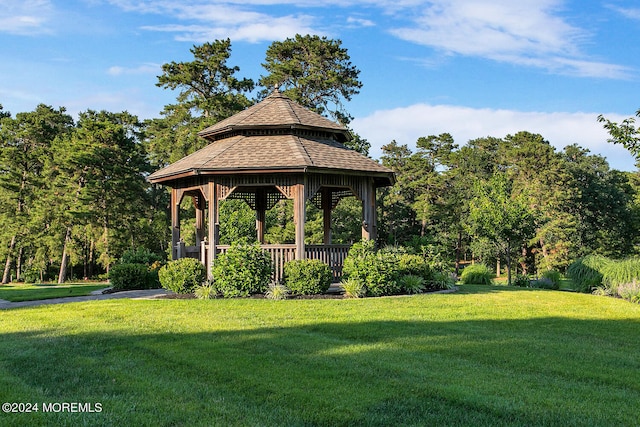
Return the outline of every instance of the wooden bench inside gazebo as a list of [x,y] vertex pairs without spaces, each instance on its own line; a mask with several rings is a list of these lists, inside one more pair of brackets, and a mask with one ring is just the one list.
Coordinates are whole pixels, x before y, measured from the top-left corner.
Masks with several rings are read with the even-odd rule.
[[[217,255],[227,250],[229,246],[219,245],[219,203],[228,199],[243,199],[256,213],[256,234],[262,248],[270,253],[275,267],[275,282],[282,277],[284,263],[293,259],[320,259],[330,266],[337,281],[340,277],[343,261],[349,249],[349,245],[331,245],[331,212],[342,198],[355,195],[362,203],[362,239],[375,239],[377,231],[376,204],[376,188],[391,185],[394,179],[393,172],[374,161],[342,145],[352,137],[346,128],[304,108],[276,90],[260,102],[229,118],[201,131],[198,135],[211,142],[206,147],[150,175],[147,179],[152,183],[170,186],[171,192],[172,258],[195,257],[200,259],[210,273],[213,261]],[[295,244],[264,245],[266,212],[282,199],[294,200]],[[324,237],[322,245],[304,245],[305,205],[308,200],[323,211]],[[180,225],[180,205],[185,196],[193,199],[196,215],[196,245],[189,247],[182,243]]]

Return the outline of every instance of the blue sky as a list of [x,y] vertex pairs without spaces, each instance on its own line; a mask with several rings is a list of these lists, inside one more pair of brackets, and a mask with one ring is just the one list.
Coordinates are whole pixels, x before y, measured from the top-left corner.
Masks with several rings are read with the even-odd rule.
[[192,60],[189,50],[194,44],[230,37],[233,45],[229,64],[240,66],[239,77],[259,78],[267,47],[272,41],[309,33],[340,39],[360,72],[364,87],[346,107],[355,118],[351,127],[372,143],[371,155],[378,158],[381,146],[394,139],[413,148],[417,137],[449,132],[460,146],[470,139],[487,136],[501,137],[523,130],[541,134],[559,149],[574,142],[606,157],[615,169],[634,170],[634,160],[624,148],[607,143],[607,135],[595,118],[600,114],[617,121],[633,115],[640,105],[640,4],[629,0],[431,0],[182,0],[4,0],[0,1],[0,102],[11,113],[31,111],[40,103],[65,108],[73,115],[88,109],[116,111],[126,110],[143,118],[158,117],[163,106],[174,101],[176,93],[155,86],[163,62]]

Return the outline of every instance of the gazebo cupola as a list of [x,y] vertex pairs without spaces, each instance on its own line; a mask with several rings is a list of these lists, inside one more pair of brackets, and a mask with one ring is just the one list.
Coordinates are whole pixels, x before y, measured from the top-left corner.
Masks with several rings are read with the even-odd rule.
[[[346,248],[335,248],[331,244],[330,213],[342,197],[354,195],[362,202],[362,239],[375,239],[377,231],[375,201],[376,188],[391,185],[394,179],[393,172],[374,161],[342,145],[352,137],[346,128],[304,108],[276,90],[262,101],[200,132],[199,136],[211,141],[209,145],[150,175],[148,181],[171,187],[172,242],[174,259],[186,256],[198,256],[210,268],[215,255],[227,249],[218,244],[218,207],[220,201],[232,198],[245,200],[256,212],[257,241],[264,244],[265,212],[282,199],[291,199],[294,203],[295,245],[263,245],[272,255],[278,271],[287,259],[319,258],[325,260],[337,273],[346,254]],[[305,203],[308,199],[322,209],[324,216],[324,245],[304,246]],[[179,206],[185,196],[192,196],[196,210],[196,248],[181,248]],[[205,212],[208,212],[208,238],[205,237]]]

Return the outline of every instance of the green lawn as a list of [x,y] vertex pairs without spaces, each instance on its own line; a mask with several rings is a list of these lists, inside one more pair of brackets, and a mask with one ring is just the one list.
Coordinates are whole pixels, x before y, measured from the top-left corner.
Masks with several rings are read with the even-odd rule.
[[109,284],[83,283],[76,284],[57,285],[53,284],[20,284],[0,285],[0,299],[13,302],[38,300],[64,297],[89,295],[93,291],[107,288]]
[[620,426],[638,425],[640,406],[640,306],[617,299],[565,292],[463,285],[458,293],[354,300],[298,300],[276,301],[257,299],[219,300],[111,300],[48,306],[3,311],[0,341],[0,396],[6,402],[62,402],[101,403],[101,413],[60,413],[0,414],[0,425],[281,426],[495,425]]

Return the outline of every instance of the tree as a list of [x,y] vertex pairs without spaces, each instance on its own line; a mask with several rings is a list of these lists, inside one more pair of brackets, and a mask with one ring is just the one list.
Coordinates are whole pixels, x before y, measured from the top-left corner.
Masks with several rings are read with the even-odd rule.
[[343,101],[350,101],[352,96],[359,93],[362,84],[358,78],[360,72],[350,61],[347,49],[341,47],[342,42],[315,35],[307,35],[303,36],[298,34],[294,38],[273,42],[267,50],[265,62],[263,66],[269,74],[259,79],[259,85],[265,88],[262,92],[263,97],[275,87],[280,88],[284,94],[300,104],[320,114],[329,114],[333,119],[347,125],[353,118],[344,109]]
[[563,209],[571,195],[566,191],[570,176],[561,156],[542,135],[522,131],[512,135],[506,135],[499,151],[499,161],[512,182],[516,193],[523,192],[527,194],[530,209],[535,213],[536,233],[532,240],[523,246],[520,261],[523,272],[527,272],[530,265],[533,264],[544,269],[566,267],[570,262],[567,249],[571,247],[570,241],[566,240],[567,234],[561,231],[572,226],[572,218],[563,213]]
[[1,103],[0,105],[0,119],[5,118],[9,118],[11,117],[11,113],[7,111],[4,111],[3,105]]
[[[628,150],[638,160],[640,160],[640,127],[635,127],[635,118],[632,117],[625,119],[619,124],[606,119],[602,114],[597,117],[599,122],[604,123],[604,127],[609,133],[611,138],[608,141],[615,144],[620,144]],[[640,109],[636,113],[636,117],[640,117]]]
[[143,148],[140,142],[140,124],[137,117],[126,112],[118,113],[89,110],[80,114],[76,130],[68,142],[72,152],[65,156],[61,154],[60,161],[63,168],[61,177],[67,176],[68,194],[78,194],[69,201],[76,222],[86,226],[82,229],[94,233],[82,239],[91,245],[98,254],[98,262],[107,270],[125,249],[133,248],[138,234],[139,219],[149,211],[147,203],[147,184],[143,176],[151,171]]
[[498,173],[487,182],[477,182],[475,189],[475,197],[471,200],[468,221],[469,230],[476,236],[485,238],[492,242],[505,257],[507,264],[508,284],[511,285],[511,263],[513,252],[518,249],[531,238],[534,232],[534,216],[529,206],[525,193],[513,194],[513,185],[504,173]]
[[41,104],[32,112],[20,113],[13,119],[7,115],[0,121],[0,198],[0,215],[3,224],[2,235],[7,244],[5,255],[6,259],[2,283],[9,283],[12,263],[16,261],[16,277],[21,276],[23,258],[26,251],[30,251],[30,256],[37,252],[40,242],[33,237],[42,232],[43,224],[35,214],[37,201],[41,198],[45,182],[44,168],[48,158],[51,154],[50,147],[53,140],[70,131],[73,125],[73,119],[65,113],[64,107],[57,109]]
[[226,64],[231,54],[231,41],[228,39],[220,40],[193,47],[190,51],[195,59],[190,62],[173,62],[162,65],[163,74],[158,77],[157,86],[179,91],[176,104],[167,105],[161,113],[164,117],[148,121],[147,137],[152,162],[158,166],[165,166],[195,151],[205,145],[206,141],[196,136],[199,131],[242,110],[252,103],[245,95],[254,89],[254,81],[246,78],[239,79],[235,76],[240,68],[236,66],[231,67]]
[[413,236],[420,233],[419,225],[413,205],[416,199],[415,189],[411,185],[411,181],[421,172],[416,170],[411,160],[412,152],[405,143],[401,145],[394,140],[382,147],[383,154],[381,158],[382,164],[396,173],[396,183],[391,187],[381,189],[378,206],[381,211],[379,216],[380,224],[380,240],[385,243],[394,245],[408,241]]
[[565,162],[565,167],[571,178],[567,185],[567,191],[571,196],[567,201],[563,210],[575,220],[575,232],[571,235],[577,249],[576,256],[583,256],[594,252],[613,257],[627,256],[634,252],[640,230],[638,206],[635,202],[636,193],[630,185],[628,174],[610,169],[606,160],[602,156],[590,154],[589,150],[573,145],[565,148],[563,155]]

